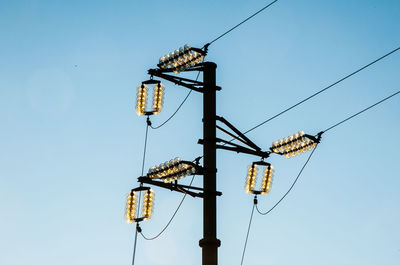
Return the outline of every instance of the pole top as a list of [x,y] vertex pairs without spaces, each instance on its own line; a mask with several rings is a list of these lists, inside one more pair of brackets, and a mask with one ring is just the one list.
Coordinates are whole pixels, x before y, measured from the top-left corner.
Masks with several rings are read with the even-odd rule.
[[203,66],[206,68],[215,68],[213,69],[217,68],[217,64],[216,64],[213,62],[203,62]]

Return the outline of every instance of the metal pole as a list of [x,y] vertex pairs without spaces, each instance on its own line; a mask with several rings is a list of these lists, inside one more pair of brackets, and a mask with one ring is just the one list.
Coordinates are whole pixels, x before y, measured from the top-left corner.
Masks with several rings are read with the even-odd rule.
[[203,147],[204,165],[204,170],[203,187],[205,191],[205,196],[203,200],[203,239],[199,240],[199,244],[202,249],[202,265],[218,265],[218,259],[217,250],[221,243],[216,237],[216,171],[216,141],[215,143],[216,134],[216,64],[211,62],[204,62],[203,80],[204,84],[203,101],[203,133],[204,143]]

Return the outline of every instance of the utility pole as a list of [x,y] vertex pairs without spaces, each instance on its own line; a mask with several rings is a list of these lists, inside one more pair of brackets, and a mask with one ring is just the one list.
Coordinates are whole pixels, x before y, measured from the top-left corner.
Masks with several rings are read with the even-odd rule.
[[218,265],[218,248],[221,243],[216,236],[217,232],[216,221],[216,175],[217,171],[216,164],[216,70],[217,64],[210,62],[205,62],[203,65],[203,81],[204,85],[203,98],[203,141],[204,139],[203,152],[204,159],[203,166],[204,173],[203,182],[204,195],[203,204],[203,239],[200,240],[199,244],[202,249],[202,265]]
[[[162,106],[164,86],[160,81],[152,78],[155,76],[203,94],[203,139],[199,139],[198,143],[203,145],[203,167],[199,163],[201,156],[192,161],[176,158],[149,169],[147,175],[138,177],[139,187],[131,190],[128,194],[126,208],[126,219],[128,223],[145,221],[151,218],[154,193],[150,187],[143,186],[143,184],[149,184],[203,199],[203,237],[199,242],[202,252],[202,265],[218,265],[218,248],[222,243],[217,237],[217,211],[216,198],[223,194],[216,189],[216,177],[217,173],[216,158],[216,150],[220,149],[257,156],[262,160],[253,162],[249,169],[245,188],[246,192],[254,195],[266,194],[270,191],[273,172],[273,166],[263,160],[273,154],[289,157],[297,155],[313,148],[319,143],[321,135],[313,136],[300,132],[275,142],[268,151],[264,151],[224,118],[216,115],[216,91],[222,89],[216,83],[216,63],[203,61],[207,53],[208,44],[201,49],[191,47],[187,45],[160,58],[160,62],[157,69],[148,69],[150,79],[141,83],[138,88],[136,111],[140,116],[148,116],[160,113]],[[203,187],[197,187],[179,184],[179,179],[190,175],[203,175]],[[173,75],[185,71],[203,71],[203,82]],[[146,110],[148,85],[154,85],[152,110]],[[264,172],[261,187],[256,189],[257,167],[264,167]],[[137,210],[140,192],[144,192],[144,197],[142,209],[142,216],[134,216]],[[216,128],[233,138],[229,141],[216,137]],[[141,232],[139,225],[137,225],[137,231]],[[240,143],[233,143],[233,139]]]

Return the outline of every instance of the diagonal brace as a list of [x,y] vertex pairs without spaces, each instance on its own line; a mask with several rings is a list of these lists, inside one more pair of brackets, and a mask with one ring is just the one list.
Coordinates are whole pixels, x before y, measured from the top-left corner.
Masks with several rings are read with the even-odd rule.
[[198,92],[203,92],[203,90],[201,88],[203,87],[203,83],[195,80],[191,80],[186,78],[178,77],[161,73],[161,72],[155,69],[149,69],[148,72],[148,74],[162,78],[171,82],[175,84],[183,86],[190,89],[194,90]]
[[[215,138],[215,142],[218,143],[225,143],[223,144],[217,144],[216,147],[218,149],[223,149],[236,152],[239,153],[244,153],[254,155],[263,158],[268,158],[271,152],[269,151],[265,152],[265,151],[258,150],[254,150],[246,147],[244,147],[235,143],[230,142],[219,138]],[[205,139],[199,139],[198,142],[200,144],[204,144]],[[230,145],[232,146],[227,146]]]
[[216,116],[216,119],[222,122],[234,132],[239,136],[237,137],[233,136],[235,135],[230,134],[225,130],[224,130],[218,126],[217,128],[221,129],[226,133],[231,136],[252,148],[258,151],[261,151],[261,148],[259,147],[254,143],[247,137],[236,128],[224,118],[219,116]]

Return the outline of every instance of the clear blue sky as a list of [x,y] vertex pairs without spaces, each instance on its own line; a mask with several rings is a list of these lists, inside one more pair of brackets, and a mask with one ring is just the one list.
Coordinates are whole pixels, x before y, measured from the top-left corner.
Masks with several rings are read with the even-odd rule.
[[[0,265],[39,264],[44,265],[131,264],[134,226],[124,223],[125,196],[130,189],[137,186],[136,179],[141,174],[145,118],[135,116],[136,85],[147,78],[147,69],[155,67],[159,57],[185,44],[199,48],[263,6],[268,1],[160,1],[4,1],[0,2],[0,229]],[[255,215],[244,264],[304,265],[375,264],[397,265],[400,259],[400,183],[399,162],[400,100],[399,95],[326,134],[295,188],[280,206],[267,216]],[[244,131],[400,45],[400,1],[346,0],[281,1],[209,47],[208,60],[217,63],[217,84],[223,88],[218,94],[217,112]],[[273,141],[301,130],[314,134],[400,89],[400,53],[396,53],[290,112],[250,133],[249,137],[263,148],[268,148]],[[223,241],[219,251],[220,265],[239,264],[253,198],[243,191],[247,167],[256,157],[218,151],[218,189],[224,193],[218,200],[218,237]],[[172,264],[199,265],[201,256],[198,240],[202,237],[202,200],[188,197],[167,232],[156,241],[146,242],[139,235],[136,264]],[[202,149],[196,142],[201,136],[202,99],[198,93],[193,93],[173,120],[159,130],[150,130],[145,169],[178,156],[189,160],[201,155]],[[303,155],[295,158],[271,157],[270,161],[276,169],[272,192],[258,201],[262,211],[272,206],[288,189],[307,157]],[[154,218],[142,224],[143,233],[149,237],[158,233],[169,219],[183,195],[155,188]],[[165,110],[151,121],[156,126],[170,116],[186,95],[187,89],[166,82]],[[200,185],[202,179],[198,175],[193,184]]]

